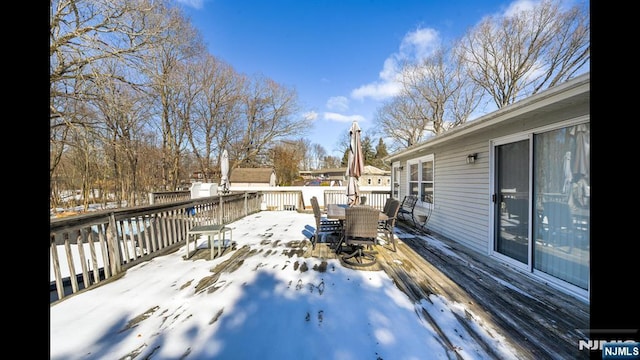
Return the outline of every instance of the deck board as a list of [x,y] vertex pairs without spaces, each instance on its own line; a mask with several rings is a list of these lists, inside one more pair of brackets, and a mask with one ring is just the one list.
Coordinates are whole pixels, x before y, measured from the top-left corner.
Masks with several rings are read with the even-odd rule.
[[[444,295],[452,300],[466,304],[476,315],[491,323],[509,338],[509,342],[524,354],[529,354],[532,359],[570,359],[589,358],[589,353],[579,351],[578,340],[588,338],[582,331],[589,328],[589,304],[570,295],[561,292],[547,284],[534,279],[529,275],[509,267],[493,258],[478,253],[449,240],[433,235],[429,235],[450,247],[450,252],[445,252],[439,247],[431,246],[419,236],[423,233],[408,227],[403,227],[403,231],[417,235],[399,240],[398,253],[412,264],[410,276],[405,276],[400,279],[421,283],[420,286],[436,294]],[[391,264],[388,260],[382,263]]]
[[[403,239],[397,240],[397,252],[393,252],[387,244],[376,245],[377,264],[362,270],[384,270],[413,302],[418,302],[432,294],[443,296],[450,300],[464,304],[475,316],[480,318],[506,337],[506,341],[528,359],[589,359],[589,352],[579,351],[578,341],[587,338],[581,329],[589,329],[589,305],[583,301],[561,292],[547,284],[543,283],[488,256],[484,256],[451,241],[434,235],[430,236],[448,245],[452,253],[447,253],[439,247],[430,245],[422,237],[425,233],[401,223],[399,227],[403,233]],[[335,252],[326,244],[319,242],[314,250],[309,246],[304,255],[327,259],[336,258]],[[475,336],[471,320],[458,318],[460,322],[468,325],[467,330]],[[438,332],[437,324],[432,323]],[[443,339],[448,337],[442,333]]]
[[[589,359],[589,353],[578,349],[578,340],[588,338],[580,329],[589,329],[589,305],[583,301],[561,292],[488,256],[483,255],[437,235],[429,236],[449,246],[449,252],[443,251],[440,246],[431,245],[421,237],[427,234],[401,222],[398,226],[403,238],[397,240],[397,253],[391,250],[390,245],[382,244],[375,246],[377,264],[367,267],[351,267],[341,261],[343,266],[361,270],[384,271],[393,279],[397,287],[414,302],[429,301],[430,294],[441,295],[451,301],[463,304],[472,312],[464,319],[458,315],[458,319],[472,336],[480,336],[474,332],[472,317],[480,318],[505,337],[506,341],[527,359]],[[294,246],[301,256],[336,260],[337,256],[328,243],[319,243],[313,248],[310,242],[305,246]],[[192,259],[206,258],[209,252],[202,250],[193,255]],[[449,335],[439,331],[438,324],[431,320],[431,325],[447,341]],[[425,310],[423,314],[429,322],[429,314]],[[486,345],[485,351],[491,352],[490,346]],[[228,247],[225,251],[237,249]]]

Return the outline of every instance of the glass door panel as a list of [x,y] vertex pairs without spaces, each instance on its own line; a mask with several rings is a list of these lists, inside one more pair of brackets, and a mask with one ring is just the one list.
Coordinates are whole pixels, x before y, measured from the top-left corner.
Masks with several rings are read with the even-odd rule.
[[529,139],[518,141],[495,146],[496,182],[496,232],[496,240],[494,244],[494,250],[504,255],[526,264],[528,263],[529,235],[529,220],[530,216],[529,197]]
[[534,194],[536,215],[533,219],[535,244],[533,248],[534,269],[546,273],[583,289],[587,290],[589,286],[590,230],[590,124],[586,123],[567,127],[534,135]]

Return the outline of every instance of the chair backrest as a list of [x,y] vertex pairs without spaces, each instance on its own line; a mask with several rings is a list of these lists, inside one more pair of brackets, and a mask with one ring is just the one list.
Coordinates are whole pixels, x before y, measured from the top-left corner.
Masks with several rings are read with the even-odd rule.
[[387,214],[389,205],[391,204],[392,200],[397,200],[392,197],[390,197],[386,199],[382,212],[385,212],[383,213]]
[[568,204],[560,202],[552,201],[543,202],[543,208],[544,214],[547,218],[547,223],[550,229],[555,230],[572,230],[573,226],[573,221],[570,208]]
[[402,207],[413,210],[418,200],[418,197],[414,195],[406,195],[403,199],[401,206]]
[[316,223],[316,232],[320,231],[321,220],[321,216],[322,216],[320,208],[316,196],[314,196],[310,199],[312,206]]
[[401,204],[399,200],[392,198],[388,201],[388,205],[385,204],[385,208],[384,213],[388,216],[389,220],[387,220],[387,224],[391,227],[395,226],[396,219],[399,211],[400,207]]
[[353,206],[345,209],[344,234],[347,240],[354,237],[363,238],[368,238],[375,242],[378,232],[378,223],[380,210],[369,206]]

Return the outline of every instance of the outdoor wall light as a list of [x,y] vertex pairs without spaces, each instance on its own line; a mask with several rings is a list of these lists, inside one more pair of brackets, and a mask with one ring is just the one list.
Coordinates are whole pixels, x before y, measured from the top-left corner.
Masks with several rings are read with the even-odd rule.
[[467,155],[466,160],[466,162],[467,164],[471,164],[475,163],[476,160],[478,155],[477,153],[475,153]]
[[404,167],[402,166],[400,166],[398,167],[399,171],[403,171]]

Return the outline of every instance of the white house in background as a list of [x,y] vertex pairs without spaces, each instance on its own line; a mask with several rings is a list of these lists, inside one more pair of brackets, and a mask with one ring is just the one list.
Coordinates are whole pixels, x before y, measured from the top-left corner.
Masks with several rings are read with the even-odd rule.
[[[427,213],[427,208],[432,207],[432,213],[426,225],[427,229],[483,254],[487,254],[513,267],[520,269],[588,302],[590,286],[590,148],[590,73],[586,73],[557,86],[481,117],[406,149],[387,156],[384,160],[392,166],[392,196],[401,200],[408,194],[419,196],[416,212]],[[433,202],[427,204],[428,195],[432,196]]]

